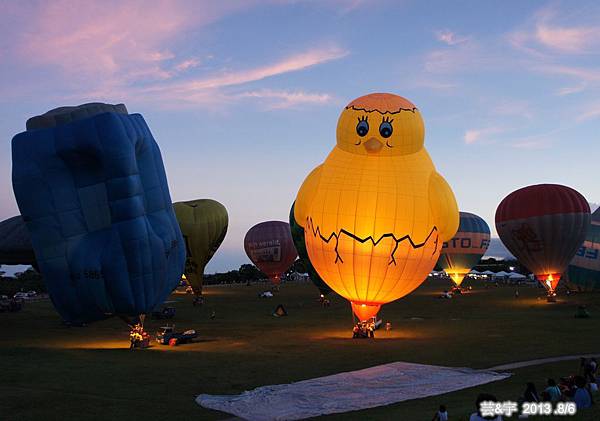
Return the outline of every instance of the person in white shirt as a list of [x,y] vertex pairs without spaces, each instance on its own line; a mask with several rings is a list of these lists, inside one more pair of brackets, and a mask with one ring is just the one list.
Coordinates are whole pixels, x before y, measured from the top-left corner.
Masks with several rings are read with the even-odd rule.
[[448,413],[446,408],[445,405],[440,405],[439,409],[434,416],[432,420],[433,421],[448,421]]

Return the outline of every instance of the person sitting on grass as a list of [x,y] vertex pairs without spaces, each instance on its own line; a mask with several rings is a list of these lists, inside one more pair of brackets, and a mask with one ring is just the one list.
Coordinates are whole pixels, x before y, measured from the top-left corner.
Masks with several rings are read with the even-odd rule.
[[469,421],[503,421],[502,415],[494,415],[488,416],[490,415],[484,417],[482,414],[481,405],[482,402],[497,402],[497,398],[494,395],[485,393],[480,393],[475,401],[477,412],[470,415]]
[[445,405],[440,405],[438,410],[434,416],[432,420],[433,421],[448,421],[448,413],[446,408]]
[[570,377],[561,377],[559,383],[559,387],[561,390],[562,395],[566,398],[573,398],[574,388],[573,376],[568,376]]
[[551,402],[552,400],[552,399],[549,393],[545,390],[543,390],[540,395],[541,401],[542,402]]
[[523,396],[523,401],[526,402],[539,402],[539,397],[535,386],[533,382],[528,382],[526,385],[526,389]]
[[562,398],[562,393],[560,389],[553,378],[549,378],[547,381],[547,388],[543,391],[547,393],[551,402],[557,402],[561,400]]
[[576,404],[577,410],[583,409],[591,407],[592,403],[592,398],[590,392],[586,386],[586,382],[584,377],[580,376],[576,376],[574,381],[576,387],[575,392],[573,395],[573,400]]
[[589,362],[590,369],[592,373],[592,374],[596,375],[598,365],[597,362],[596,358],[591,358]]

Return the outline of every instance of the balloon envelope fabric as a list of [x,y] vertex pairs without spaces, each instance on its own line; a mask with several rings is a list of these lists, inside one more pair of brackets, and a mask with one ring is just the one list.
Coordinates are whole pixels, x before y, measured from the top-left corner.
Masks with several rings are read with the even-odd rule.
[[464,278],[478,263],[489,247],[490,241],[490,230],[488,224],[480,217],[474,214],[466,212],[460,212],[460,222],[458,230],[455,236],[448,241],[443,243],[442,251],[437,266],[442,269],[450,276],[457,286],[460,286]]
[[253,226],[246,234],[244,241],[244,249],[249,258],[263,273],[267,275],[276,286],[281,282],[281,275],[287,271],[297,257],[297,252],[292,237],[289,224],[282,221],[266,221]]
[[589,205],[584,197],[572,188],[554,184],[541,184],[526,187],[516,190],[504,198],[497,208],[495,218],[497,231],[502,241],[509,251],[524,265],[533,272],[537,279],[551,292],[555,290],[564,271],[584,240],[591,218]]
[[335,146],[322,164],[315,168],[304,181],[298,192],[294,209],[294,218],[304,229],[306,246],[311,263],[325,282],[338,294],[351,301],[354,313],[362,320],[375,316],[381,305],[403,297],[413,291],[423,282],[438,260],[442,244],[453,237],[459,225],[459,212],[452,190],[436,169],[424,145],[424,125],[419,110],[408,100],[395,94],[373,93],[356,99],[345,107],[338,121]]
[[600,289],[600,207],[592,214],[592,218],[586,234],[585,240],[570,263],[568,270],[568,280],[579,287],[588,290],[595,290]]
[[187,258],[185,268],[185,276],[195,294],[201,295],[202,291],[204,269],[225,238],[228,226],[228,214],[226,208],[220,203],[211,199],[199,199],[190,201],[173,203],[173,207],[185,241]]
[[304,265],[312,282],[319,290],[322,295],[328,295],[332,290],[321,278],[310,261],[306,248],[304,230],[296,221],[294,215],[294,203],[291,208],[289,219],[290,228],[295,247],[299,258]]
[[75,323],[84,323],[104,318],[114,314],[136,316],[147,313],[163,302],[179,281],[184,268],[185,252],[182,236],[173,211],[160,151],[142,116],[138,114],[128,115],[123,106],[96,105],[92,112],[79,112],[87,106],[65,108],[52,119],[14,137],[12,144],[13,168],[13,187],[19,208],[30,233],[35,255],[53,303],[64,320]]

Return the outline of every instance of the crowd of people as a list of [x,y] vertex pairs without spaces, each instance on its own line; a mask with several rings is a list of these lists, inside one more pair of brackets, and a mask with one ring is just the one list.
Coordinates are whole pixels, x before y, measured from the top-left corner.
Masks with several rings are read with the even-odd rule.
[[[558,382],[553,378],[547,379],[542,391],[540,393],[533,382],[527,382],[524,393],[517,399],[518,408],[521,408],[524,402],[532,403],[549,402],[555,405],[559,402],[574,402],[578,412],[591,407],[594,403],[594,395],[599,391],[598,378],[598,363],[596,358],[585,358],[581,357],[578,372],[565,377],[561,377]],[[469,421],[503,421],[502,414],[488,415],[482,413],[481,402],[499,402],[493,394],[481,393],[475,401],[476,411],[470,415]],[[445,405],[441,405],[431,421],[446,421],[450,419]],[[519,418],[526,418],[526,415],[520,415]]]
[[590,407],[594,402],[594,395],[598,390],[597,378],[598,366],[596,358],[581,358],[578,373],[560,378],[558,382],[552,378],[547,379],[547,382],[543,391],[538,394],[534,383],[527,383],[526,389],[522,399],[523,402],[548,402],[571,401],[575,402],[577,409],[585,409]]
[[375,322],[372,318],[371,320],[358,322],[353,329],[353,338],[374,338],[374,332],[376,328]]

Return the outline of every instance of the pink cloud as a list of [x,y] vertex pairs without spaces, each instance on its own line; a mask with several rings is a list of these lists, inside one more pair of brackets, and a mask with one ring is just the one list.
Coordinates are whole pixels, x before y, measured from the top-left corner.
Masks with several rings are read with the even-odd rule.
[[344,57],[348,52],[336,47],[321,49],[315,49],[291,55],[278,61],[258,67],[229,72],[221,74],[192,78],[185,80],[163,80],[149,83],[142,87],[123,85],[116,83],[107,83],[96,89],[86,92],[85,96],[103,99],[109,99],[116,96],[124,100],[129,99],[151,101],[167,108],[178,108],[196,105],[214,107],[218,105],[229,104],[243,99],[254,98],[259,100],[268,101],[272,108],[283,108],[305,103],[326,103],[332,100],[331,95],[326,93],[308,93],[304,91],[287,91],[266,89],[247,91],[240,93],[231,92],[228,88],[262,80],[267,78],[301,70]]
[[573,86],[568,86],[558,89],[557,94],[557,95],[562,96],[570,95],[582,92],[585,90],[587,84],[583,82]]
[[480,70],[484,68],[498,68],[498,66],[506,66],[506,61],[500,56],[491,51],[490,46],[484,46],[476,40],[470,39],[465,39],[464,41],[453,45],[449,48],[447,47],[435,49],[426,53],[424,57],[423,65],[426,72],[439,74],[460,73],[464,73],[466,69],[473,70]]
[[493,107],[493,113],[496,115],[508,116],[513,117],[521,117],[530,120],[534,117],[534,109],[528,101],[518,100],[510,100],[506,101],[500,101],[497,105]]
[[574,80],[574,83],[556,89],[556,94],[562,96],[580,93],[590,88],[600,86],[600,69],[573,65],[573,55],[595,54],[600,47],[600,25],[596,24],[598,17],[588,13],[584,18],[579,17],[577,21],[570,19],[571,14],[562,13],[554,5],[541,9],[521,27],[506,36],[510,44],[518,50],[525,53],[523,67],[535,72],[553,75]]
[[178,58],[169,47],[187,30],[200,28],[226,15],[252,5],[252,1],[231,1],[223,2],[180,0],[158,0],[150,3],[142,0],[89,2],[69,0],[57,0],[51,2],[23,3],[20,10],[12,12],[19,15],[21,30],[15,38],[13,54],[22,62],[34,67],[47,66],[57,69],[74,82],[104,80],[113,79],[123,81],[142,78],[155,79],[165,79],[192,66],[194,59],[181,56],[179,64],[173,68],[167,61]]
[[[241,96],[227,93],[222,90],[234,86],[241,85],[292,72],[298,71],[344,57],[349,53],[338,47],[330,47],[321,49],[314,49],[294,54],[273,63],[252,68],[228,72],[222,74],[193,78],[183,81],[174,81],[163,83],[151,84],[142,88],[132,90],[131,94],[136,97],[157,98],[164,102],[176,102],[181,103],[204,104],[208,100],[210,104],[214,104],[215,96],[220,97],[225,101],[232,101]],[[268,96],[272,98],[279,95],[280,99],[286,99],[282,92],[265,90],[263,91],[254,91],[254,95],[246,95],[246,97],[264,98]],[[287,93],[287,102],[299,102],[304,97],[298,96],[293,100],[293,94]],[[319,98],[313,96],[312,99]]]
[[302,53],[295,54],[272,64],[251,69],[227,73],[218,76],[193,80],[184,83],[185,89],[203,89],[216,88],[237,85],[245,83],[257,81],[270,77],[290,72],[301,70],[323,63],[345,57],[349,52],[337,47],[332,47],[323,49],[315,49]]
[[273,102],[270,105],[271,108],[289,108],[304,104],[324,104],[329,103],[334,99],[330,94],[322,93],[313,93],[302,91],[293,91],[277,90],[263,89],[263,90],[244,92],[237,95],[238,98],[252,98],[265,99]]
[[477,129],[472,129],[466,130],[463,138],[466,144],[473,144],[484,140],[488,140],[495,135],[506,131],[507,130],[502,128],[496,127],[489,127],[485,128]]
[[183,61],[175,66],[174,69],[179,72],[182,72],[192,68],[196,67],[200,64],[200,60],[192,58],[193,59],[188,59]]
[[532,150],[544,149],[550,146],[552,142],[548,140],[532,140],[530,141],[524,141],[516,142],[511,145],[512,147],[517,149]]
[[436,31],[436,37],[439,41],[451,46],[454,45],[463,43],[468,41],[470,38],[460,36],[453,32],[448,30],[442,31]]
[[552,25],[539,24],[536,29],[535,36],[538,41],[547,47],[569,53],[584,53],[590,51],[596,45],[598,45],[600,36],[600,27],[560,27]]
[[577,121],[581,122],[593,119],[597,119],[600,118],[600,103],[594,103],[592,104],[588,104],[585,108],[580,114],[577,118]]
[[600,82],[600,69],[594,69],[578,67],[566,65],[547,65],[538,68],[544,72],[551,73],[565,76],[569,76],[588,82]]
[[[336,46],[327,46],[294,53],[272,63],[244,69],[237,69],[198,76],[207,72],[202,67],[204,61],[212,58],[180,55],[180,46],[189,32],[201,30],[206,26],[228,15],[253,6],[256,0],[243,0],[222,2],[186,0],[158,0],[150,3],[144,0],[89,2],[70,0],[48,2],[0,4],[1,9],[21,30],[17,32],[0,28],[0,35],[10,35],[13,60],[22,66],[44,74],[44,85],[30,88],[39,90],[43,86],[50,86],[53,93],[60,87],[61,99],[74,101],[94,99],[109,100],[154,101],[162,106],[214,105],[239,100],[235,94],[226,91],[231,87],[262,80],[275,76],[304,69],[346,56],[348,52]],[[278,103],[286,105],[321,100],[325,94],[287,93],[279,92]],[[252,97],[266,99],[268,95],[274,103],[277,91],[262,91],[262,95]]]
[[[560,12],[555,6],[541,8],[524,27],[509,34],[508,39],[513,46],[521,50],[537,56],[543,55],[548,52],[571,54],[578,54],[595,53],[600,45],[600,26],[592,24],[572,23],[564,18],[565,14]],[[591,23],[595,20],[589,16]]]

